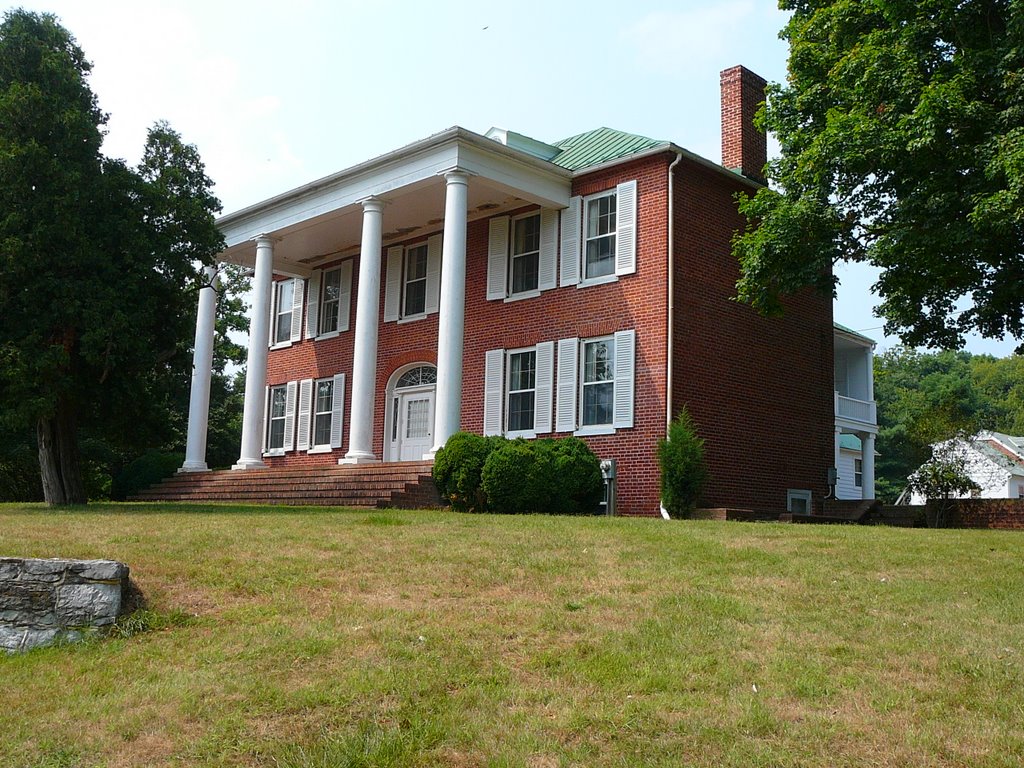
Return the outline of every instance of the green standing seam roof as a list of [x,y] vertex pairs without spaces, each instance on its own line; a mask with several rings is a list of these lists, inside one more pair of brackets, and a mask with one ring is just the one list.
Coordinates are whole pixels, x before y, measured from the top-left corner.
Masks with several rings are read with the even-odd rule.
[[661,145],[668,145],[668,142],[602,127],[576,135],[552,144],[563,151],[550,161],[555,164],[573,171],[621,158]]

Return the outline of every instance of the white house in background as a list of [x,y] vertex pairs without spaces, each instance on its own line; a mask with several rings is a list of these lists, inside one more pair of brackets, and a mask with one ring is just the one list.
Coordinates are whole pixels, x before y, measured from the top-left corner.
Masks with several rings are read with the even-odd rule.
[[835,466],[837,471],[836,498],[842,500],[875,499],[875,440],[878,433],[877,413],[873,390],[873,353],[875,341],[839,324],[834,323]]
[[[951,446],[951,455],[964,458],[966,471],[974,482],[979,486],[978,490],[959,497],[1024,499],[1024,437],[1008,435],[984,430],[970,440],[953,439],[932,445],[933,453]],[[927,501],[920,493],[911,493],[910,504],[923,504]]]

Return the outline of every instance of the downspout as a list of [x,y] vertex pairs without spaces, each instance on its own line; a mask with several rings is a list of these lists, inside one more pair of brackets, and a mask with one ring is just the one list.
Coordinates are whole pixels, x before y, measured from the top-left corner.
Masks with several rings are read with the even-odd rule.
[[[667,361],[666,372],[666,438],[673,419],[673,376],[674,312],[674,170],[683,158],[683,154],[677,151],[675,158],[668,168],[667,239],[667,322],[666,357]],[[661,505],[660,510],[663,519],[670,519],[667,510]]]

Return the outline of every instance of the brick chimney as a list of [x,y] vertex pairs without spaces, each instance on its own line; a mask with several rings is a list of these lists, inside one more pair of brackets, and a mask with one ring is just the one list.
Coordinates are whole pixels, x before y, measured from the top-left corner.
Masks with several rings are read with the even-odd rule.
[[722,165],[731,170],[735,170],[749,178],[764,183],[764,167],[767,162],[767,149],[766,134],[754,127],[754,117],[765,98],[766,80],[743,66],[737,65],[721,72],[721,113]]

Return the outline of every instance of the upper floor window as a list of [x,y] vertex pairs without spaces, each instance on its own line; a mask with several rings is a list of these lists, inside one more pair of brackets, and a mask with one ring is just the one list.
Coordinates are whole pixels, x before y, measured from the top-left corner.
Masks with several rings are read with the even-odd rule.
[[616,234],[616,193],[613,191],[589,198],[585,202],[586,215],[585,228],[585,258],[583,276],[584,280],[615,274]]
[[323,272],[322,282],[322,295],[320,333],[328,333],[338,331],[341,290],[341,267]]
[[292,321],[294,308],[295,280],[291,279],[275,282],[276,299],[274,303],[276,308],[273,336],[273,344],[280,344],[290,342],[292,334]]
[[349,259],[337,266],[326,270],[315,270],[310,278],[309,295],[306,320],[306,337],[312,339],[332,336],[349,329],[353,260]]
[[397,321],[418,319],[438,311],[439,303],[442,235],[433,235],[424,242],[405,247],[395,246],[389,248],[387,254],[384,312],[384,321]]
[[561,240],[560,285],[585,285],[615,281],[620,276],[635,273],[637,268],[636,239],[637,204],[637,181],[631,180],[610,189],[584,197],[576,196],[570,198],[568,207],[562,211]]
[[541,218],[539,213],[513,219],[513,232],[510,265],[510,274],[511,294],[520,294],[538,290],[540,247],[540,234]]
[[409,317],[424,314],[426,309],[427,266],[428,256],[426,243],[407,248],[405,259],[403,282],[403,317]]
[[542,291],[555,288],[557,284],[557,233],[558,219],[555,210],[542,209],[511,218],[507,216],[496,216],[489,221],[486,298],[490,300],[502,299],[511,301],[536,296]]

